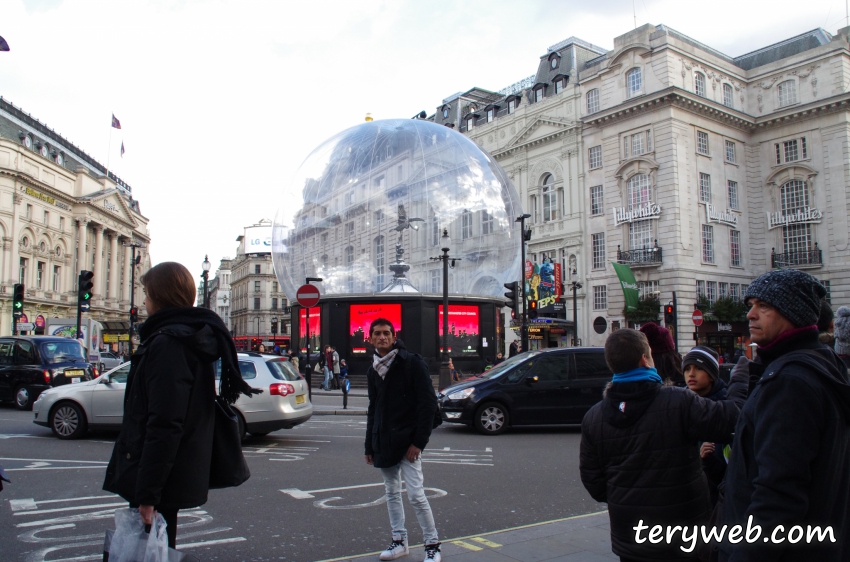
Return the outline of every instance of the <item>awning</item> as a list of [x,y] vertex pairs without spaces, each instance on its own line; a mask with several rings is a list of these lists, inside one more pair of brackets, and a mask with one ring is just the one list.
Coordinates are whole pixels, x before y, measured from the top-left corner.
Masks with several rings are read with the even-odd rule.
[[103,321],[101,322],[104,327],[104,332],[129,332],[129,322],[121,321]]

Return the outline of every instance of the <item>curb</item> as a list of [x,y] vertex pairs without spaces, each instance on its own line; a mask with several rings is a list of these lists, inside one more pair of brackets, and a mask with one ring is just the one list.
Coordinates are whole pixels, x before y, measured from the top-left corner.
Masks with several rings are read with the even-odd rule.
[[334,410],[320,410],[318,411],[314,409],[313,414],[314,416],[319,415],[334,415],[357,416],[366,416],[368,411],[364,410],[344,409]]

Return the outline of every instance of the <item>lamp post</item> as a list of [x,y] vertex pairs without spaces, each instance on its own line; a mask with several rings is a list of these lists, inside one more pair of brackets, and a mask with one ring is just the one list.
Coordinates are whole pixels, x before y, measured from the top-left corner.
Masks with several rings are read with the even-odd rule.
[[578,335],[577,312],[577,290],[582,288],[582,284],[578,283],[578,278],[577,271],[574,267],[570,273],[571,285],[571,289],[573,293],[573,308],[574,330],[573,346],[577,346],[580,342]]
[[130,297],[130,312],[128,343],[129,354],[132,355],[133,351],[134,320],[132,312],[135,307],[134,297],[135,289],[135,273],[136,267],[140,261],[141,255],[136,256],[136,249],[144,247],[142,245],[136,242],[132,242],[129,244],[125,244],[122,246],[131,248],[131,274]]
[[202,264],[203,272],[202,277],[204,281],[204,292],[203,307],[209,309],[210,307],[208,287],[208,278],[211,264],[208,260],[208,255],[205,255],[205,259]]
[[523,352],[529,350],[527,301],[525,291],[525,274],[526,252],[526,242],[531,238],[531,229],[526,229],[525,222],[531,215],[526,213],[514,219],[521,224],[521,279],[520,284],[522,288],[522,311],[520,316],[521,320],[521,343]]
[[259,350],[259,346],[261,342],[260,337],[260,324],[261,316],[258,315],[256,318],[257,322],[257,350]]
[[[310,346],[310,307],[305,307],[305,319],[306,347],[307,351],[306,356],[306,362],[305,371],[308,390],[308,398],[312,401],[312,374]],[[323,278],[311,277],[305,277],[305,284],[309,284],[313,282],[319,283],[323,281]]]
[[[434,261],[441,260],[443,265],[443,312],[442,333],[443,331],[442,343],[441,366],[439,376],[439,384],[440,390],[451,385],[451,375],[449,367],[449,359],[450,361],[448,342],[449,311],[448,296],[448,270],[450,262],[452,267],[460,258],[454,258],[449,255],[450,248],[446,247],[441,248],[442,255],[429,258]],[[444,227],[442,238],[447,247],[449,240],[448,230]]]

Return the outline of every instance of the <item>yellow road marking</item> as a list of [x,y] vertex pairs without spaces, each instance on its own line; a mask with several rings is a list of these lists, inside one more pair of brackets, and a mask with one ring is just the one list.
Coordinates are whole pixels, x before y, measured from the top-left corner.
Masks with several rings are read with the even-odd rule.
[[472,537],[471,540],[475,541],[488,547],[493,548],[498,548],[502,546],[503,545],[488,540],[481,537]]
[[472,551],[480,551],[484,548],[459,540],[455,540],[457,541],[452,541],[452,544],[465,548]]

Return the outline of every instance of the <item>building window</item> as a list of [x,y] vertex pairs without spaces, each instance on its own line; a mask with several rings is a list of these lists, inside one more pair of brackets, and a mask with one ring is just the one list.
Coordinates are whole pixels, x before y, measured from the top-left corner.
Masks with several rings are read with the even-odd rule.
[[731,258],[730,262],[733,267],[741,267],[741,248],[740,231],[734,230],[730,230],[730,252]]
[[597,285],[593,287],[593,306],[594,310],[602,310],[607,309],[607,285]]
[[255,298],[253,299],[254,303],[254,310],[260,310],[260,305],[261,299],[259,298]]
[[736,163],[736,159],[735,142],[727,140],[725,141],[726,157],[726,161],[732,163]]
[[541,86],[534,90],[534,101],[536,102],[540,102],[543,100],[544,96],[544,88],[545,87]]
[[383,236],[378,236],[375,240],[375,260],[377,275],[377,289],[378,291],[382,290],[385,284],[385,245]]
[[739,301],[741,297],[740,289],[741,285],[740,284],[732,283],[729,287],[729,297],[735,301]]
[[65,223],[65,218],[60,216],[59,221],[59,229],[60,231],[64,231]]
[[698,280],[697,279],[696,284],[697,300],[700,297],[704,297],[706,296],[705,285],[705,281]]
[[438,269],[434,269],[430,271],[430,293],[440,293],[441,291],[440,285],[441,279],[441,271]]
[[482,233],[485,235],[493,233],[493,215],[484,210],[481,211]]
[[517,107],[517,102],[516,98],[514,98],[508,101],[508,113],[512,115],[515,111]]
[[254,284],[254,292],[260,292],[261,288],[261,284],[260,281],[255,281]]
[[62,292],[60,290],[61,270],[60,266],[53,266],[53,270],[52,291],[56,293]]
[[826,294],[824,298],[827,302],[831,304],[831,284],[830,280],[819,280],[819,281],[826,290]]
[[709,302],[712,306],[717,299],[717,282],[713,281],[707,281],[705,287],[706,285],[706,292],[705,296]]
[[728,205],[730,209],[735,210],[739,210],[738,185],[736,181],[728,180],[727,183],[728,201]]
[[351,246],[346,247],[344,252],[345,256],[345,263],[347,271],[347,289],[349,293],[354,293],[354,279],[352,273],[353,266],[354,262],[354,248]]
[[705,97],[706,95],[706,82],[705,75],[699,72],[695,72],[694,77],[694,84],[695,92],[698,96]]
[[[272,285],[272,291],[273,293],[277,293],[278,291],[278,282],[273,282]],[[324,256],[324,261],[328,260],[327,259],[327,256]]]
[[26,206],[26,218],[29,220],[33,219],[32,218],[32,213],[33,209],[32,205],[28,204]]
[[775,144],[775,163],[778,164],[796,161],[800,159],[808,159],[806,137],[798,139],[794,139]]
[[470,117],[466,120],[467,130],[467,131],[471,131],[473,129],[475,121],[474,117]]
[[464,209],[461,216],[462,220],[462,239],[467,239],[473,236],[472,224],[472,214],[468,209]]
[[[781,186],[781,211],[783,215],[793,214],[809,206],[808,192],[805,182],[798,180],[793,180]],[[809,251],[812,245],[811,224],[792,224],[783,227],[783,245],[785,253],[793,253]]]
[[543,196],[543,218],[544,222],[556,219],[557,205],[557,196],[554,185],[554,179],[552,174],[545,174],[542,184]]
[[566,80],[562,78],[561,78],[555,81],[555,93],[557,94],[562,93],[566,85]]
[[19,267],[19,283],[26,285],[28,265],[28,259],[24,258],[20,258]]
[[659,285],[659,281],[643,281],[638,283],[638,290],[640,299],[644,299],[650,297],[657,296],[660,292]]
[[596,169],[601,167],[602,163],[601,146],[597,146],[589,148],[589,169]]
[[778,84],[779,107],[783,107],[797,103],[796,84],[792,79]]
[[553,54],[550,59],[550,69],[554,70],[554,69],[558,68],[559,64],[559,59],[560,59],[559,55],[555,54]]
[[37,261],[37,270],[36,285],[39,290],[43,290],[44,265],[45,266],[44,262]]
[[631,136],[631,155],[639,155],[644,153],[644,133],[639,133]]
[[652,243],[651,220],[642,220],[640,221],[635,221],[629,224],[630,245],[630,249],[647,249],[652,247]]
[[605,268],[606,251],[605,246],[605,233],[592,234],[592,265],[594,270],[603,269]]
[[603,185],[591,187],[591,215],[598,215],[603,214],[604,210],[603,203]]
[[487,110],[486,115],[487,123],[491,123],[494,119],[494,115],[495,109],[491,108]]
[[594,89],[587,92],[586,97],[586,103],[587,113],[590,114],[597,112],[600,108],[599,103],[599,93],[598,89]]
[[272,303],[271,307],[274,311],[275,310],[278,308],[278,299],[276,298],[272,298]]
[[[648,175],[644,174],[636,174],[630,178],[627,185],[629,210],[635,210],[651,202],[651,188]],[[652,244],[651,219],[635,221],[629,223],[629,237],[630,249],[650,248]]]
[[705,173],[699,173],[700,202],[707,203],[711,202],[711,190],[710,175]]
[[783,143],[784,158],[785,162],[790,162],[795,161],[799,159],[798,142],[795,138],[795,140],[787,141]]
[[714,245],[713,238],[713,226],[709,225],[702,225],[702,261],[708,263],[714,263],[714,253],[713,249]]
[[627,76],[628,94],[628,98],[639,94],[642,89],[642,74],[640,68],[634,68],[628,72]]
[[732,108],[734,107],[733,96],[733,87],[729,84],[723,84],[723,104],[728,107]]
[[697,153],[704,155],[709,155],[709,142],[708,133],[701,131],[697,131]]
[[354,222],[352,221],[347,223],[346,224],[346,236],[350,237],[354,235]]
[[260,274],[261,272],[261,265],[257,264],[256,263],[254,273],[256,274]]

